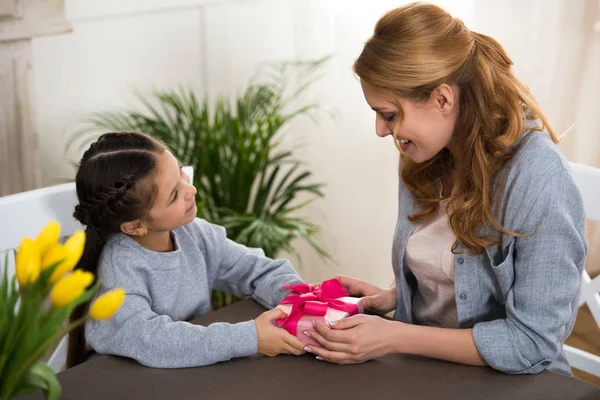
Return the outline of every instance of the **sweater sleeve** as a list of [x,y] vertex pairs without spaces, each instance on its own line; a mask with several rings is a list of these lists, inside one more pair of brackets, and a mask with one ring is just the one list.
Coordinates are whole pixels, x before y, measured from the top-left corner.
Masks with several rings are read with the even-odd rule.
[[174,321],[169,315],[160,315],[153,311],[151,298],[146,282],[151,278],[152,270],[146,266],[122,260],[118,269],[114,263],[107,262],[101,265],[102,284],[99,294],[123,285],[126,290],[126,297],[123,305],[111,319],[104,321],[89,320],[86,325],[86,341],[96,352],[133,358],[141,364],[151,367],[162,368],[181,368],[207,365],[240,357],[252,355],[257,352],[257,334],[254,320],[234,324],[224,323],[214,323],[207,326],[194,325],[184,321]]
[[271,308],[278,304],[289,292],[280,288],[283,285],[303,282],[288,260],[282,259],[274,260],[263,255],[263,253],[236,243],[228,239],[224,228],[201,220],[199,224],[203,241],[206,247],[205,252],[210,275],[214,281],[214,288],[231,292],[239,297],[250,295],[264,307]]
[[516,238],[506,261],[495,267],[499,271],[514,269],[515,273],[514,283],[505,301],[507,318],[478,323],[474,326],[473,335],[478,350],[491,367],[504,372],[516,374],[532,374],[541,372],[559,357],[564,339],[568,336],[577,307],[577,302],[587,247],[585,232],[585,219],[581,197],[568,171],[563,170],[550,179],[536,201],[532,203],[523,231],[536,233],[530,236]]

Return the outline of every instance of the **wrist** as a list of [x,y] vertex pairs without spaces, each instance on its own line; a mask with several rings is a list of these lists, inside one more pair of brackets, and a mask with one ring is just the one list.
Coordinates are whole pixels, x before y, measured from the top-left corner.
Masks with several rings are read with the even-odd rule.
[[393,328],[392,347],[395,353],[404,354],[414,354],[415,337],[418,336],[417,329],[418,331],[419,326],[399,321],[392,320]]
[[396,309],[398,301],[398,293],[395,287],[391,287],[393,288],[386,289],[386,296],[388,299],[390,307],[390,311],[392,311]]
[[389,349],[388,354],[405,353],[404,339],[404,335],[405,337],[403,326],[409,325],[402,322],[393,320],[384,320],[387,325],[386,329],[383,331],[387,333],[386,341],[387,345],[386,348]]
[[391,297],[396,297],[397,293],[396,287],[394,286],[383,290],[387,293],[386,294],[393,296]]

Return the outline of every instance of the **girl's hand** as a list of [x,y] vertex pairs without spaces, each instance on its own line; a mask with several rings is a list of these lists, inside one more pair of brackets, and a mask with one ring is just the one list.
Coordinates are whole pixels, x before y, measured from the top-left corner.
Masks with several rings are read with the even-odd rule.
[[333,279],[337,279],[344,286],[351,296],[363,297],[363,304],[365,309],[370,309],[381,314],[386,314],[396,309],[397,303],[397,292],[395,286],[388,289],[383,289],[355,278],[344,276],[337,276]]
[[321,324],[316,324],[315,329],[307,332],[309,336],[319,343],[323,348],[307,346],[308,351],[317,355],[319,359],[341,364],[359,363],[395,352],[393,347],[394,329],[402,327],[403,323],[395,321],[389,321],[377,316],[365,315],[357,315],[338,321],[328,326]]
[[268,356],[274,356],[280,354],[289,354],[300,355],[304,353],[305,344],[285,330],[274,325],[274,321],[287,316],[286,312],[276,307],[275,309],[265,312],[255,319],[258,341],[258,353]]

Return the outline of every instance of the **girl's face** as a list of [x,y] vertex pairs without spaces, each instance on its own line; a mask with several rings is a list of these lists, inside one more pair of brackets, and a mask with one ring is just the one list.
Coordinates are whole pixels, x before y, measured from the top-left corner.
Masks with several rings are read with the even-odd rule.
[[170,231],[193,221],[196,216],[196,204],[195,200],[196,188],[190,184],[190,178],[181,168],[181,166],[177,160],[169,151],[166,150],[157,157],[157,171],[155,175],[155,184],[158,189],[158,193],[149,211],[147,220],[145,224],[149,232],[158,231]]
[[376,113],[376,132],[378,136],[383,137],[395,134],[400,143],[401,151],[404,155],[409,157],[417,164],[431,159],[444,148],[449,148],[455,157],[457,156],[452,142],[453,132],[458,113],[458,92],[456,88],[445,84],[441,85],[433,91],[428,100],[424,102],[417,102],[402,98],[396,98],[401,105],[402,111],[385,97],[381,91],[364,81],[360,81],[366,101]]

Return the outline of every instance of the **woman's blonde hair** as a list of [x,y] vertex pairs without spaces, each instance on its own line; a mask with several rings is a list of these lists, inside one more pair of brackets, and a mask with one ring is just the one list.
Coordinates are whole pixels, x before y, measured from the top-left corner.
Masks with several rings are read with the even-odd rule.
[[[400,124],[402,119],[402,109],[398,101],[398,97],[420,102],[427,100],[435,88],[442,84],[456,86],[459,93],[459,112],[453,136],[454,141],[464,157],[460,164],[465,167],[457,170],[452,189],[452,204],[449,223],[457,239],[453,252],[460,241],[471,253],[480,254],[487,248],[500,242],[499,233],[517,236],[523,235],[505,229],[494,214],[492,188],[496,174],[511,155],[511,148],[518,142],[525,130],[525,120],[538,120],[535,130],[546,130],[555,143],[559,141],[545,116],[528,89],[511,72],[512,61],[494,38],[468,30],[464,23],[436,5],[413,3],[388,12],[376,24],[373,35],[365,45],[353,68],[360,79],[378,89],[398,107]],[[439,183],[450,182],[450,173],[456,165],[449,151],[445,149],[429,160],[418,164],[405,157],[401,160],[400,175],[415,199],[418,210],[408,218],[414,222],[422,222],[433,216],[440,202]]]

